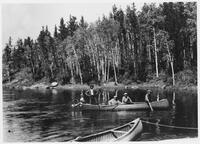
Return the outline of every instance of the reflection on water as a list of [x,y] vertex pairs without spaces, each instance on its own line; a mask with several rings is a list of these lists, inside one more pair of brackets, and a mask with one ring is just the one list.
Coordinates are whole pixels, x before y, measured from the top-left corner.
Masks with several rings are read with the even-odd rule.
[[[153,90],[152,97],[153,101],[160,100],[164,98],[168,99],[170,103],[170,109],[161,111],[127,111],[105,112],[84,112],[77,110],[73,110],[71,107],[72,103],[80,98],[80,93],[85,91],[63,91],[55,89],[43,91],[44,92],[28,90],[24,91],[5,90],[4,88],[3,95],[3,109],[4,141],[24,142],[29,141],[67,141],[73,139],[78,136],[82,136],[106,130],[123,124],[129,122],[138,117],[146,121],[153,122],[155,125],[143,123],[144,127],[142,135],[138,140],[144,141],[149,140],[154,140],[175,138],[184,137],[197,137],[197,131],[191,130],[186,130],[162,127],[158,124],[172,125],[170,126],[197,127],[197,94],[195,93],[174,92]],[[98,103],[105,103],[115,95],[118,95],[120,101],[124,92],[123,90],[103,90],[101,89],[97,96]],[[126,91],[133,101],[144,101],[145,90],[138,90],[126,89]]]

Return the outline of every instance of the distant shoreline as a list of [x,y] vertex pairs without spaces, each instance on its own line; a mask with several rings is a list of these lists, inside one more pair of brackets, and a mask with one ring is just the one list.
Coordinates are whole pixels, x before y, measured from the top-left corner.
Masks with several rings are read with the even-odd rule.
[[[99,88],[106,89],[142,89],[152,89],[169,90],[177,90],[192,91],[197,92],[197,86],[193,85],[184,86],[180,86],[164,85],[158,85],[151,83],[144,83],[146,82],[139,84],[129,84],[127,85],[123,84],[119,84],[115,85],[114,82],[110,82],[102,85],[98,85],[94,84],[94,88],[97,89],[101,89]],[[44,83],[36,83],[30,86],[27,86],[13,85],[6,83],[8,84],[3,84],[3,88],[14,89],[21,90],[25,90],[29,89],[34,90],[39,90],[52,89],[52,87],[50,87],[50,84]],[[53,88],[54,89],[71,90],[84,90],[89,88],[89,85],[85,84],[71,84],[61,85],[59,84],[58,86]]]

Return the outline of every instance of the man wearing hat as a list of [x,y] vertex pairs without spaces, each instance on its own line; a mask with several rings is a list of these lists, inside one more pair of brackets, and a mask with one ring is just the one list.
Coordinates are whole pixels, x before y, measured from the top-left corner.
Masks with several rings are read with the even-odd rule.
[[153,109],[150,103],[150,98],[151,100],[150,95],[152,91],[148,89],[146,94],[145,97],[145,101],[148,105],[150,108],[152,112],[153,110]]
[[122,100],[122,104],[129,104],[133,103],[133,102],[129,96],[126,94],[128,93],[124,93]]
[[122,103],[118,100],[117,99],[117,95],[116,95],[110,100],[109,100],[108,104],[111,105],[117,105]]
[[97,104],[97,100],[95,96],[96,94],[97,96],[97,93],[94,89],[94,85],[90,85],[90,89],[86,91],[86,94],[85,92],[86,96],[90,97],[89,98],[89,103],[92,104]]
[[146,102],[150,102],[149,98],[150,99],[151,90],[148,89],[146,95],[145,96],[145,100]]

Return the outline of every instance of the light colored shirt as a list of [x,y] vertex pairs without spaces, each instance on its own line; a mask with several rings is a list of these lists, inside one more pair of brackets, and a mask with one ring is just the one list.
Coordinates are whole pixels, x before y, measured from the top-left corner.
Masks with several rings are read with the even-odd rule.
[[145,101],[149,101],[149,94],[146,94],[145,97]]
[[90,94],[93,95],[94,95],[94,90],[92,89],[90,89]]
[[89,96],[94,96],[94,89],[90,89],[86,91],[86,95]]
[[83,97],[81,97],[80,100],[81,103],[84,103],[85,101]]
[[131,97],[126,96],[128,97],[123,96],[122,101],[123,104],[125,104],[129,102],[133,103],[131,102],[133,101],[129,98]]
[[116,100],[114,98],[110,100],[109,100],[108,104],[110,105],[114,105],[121,104],[121,102]]

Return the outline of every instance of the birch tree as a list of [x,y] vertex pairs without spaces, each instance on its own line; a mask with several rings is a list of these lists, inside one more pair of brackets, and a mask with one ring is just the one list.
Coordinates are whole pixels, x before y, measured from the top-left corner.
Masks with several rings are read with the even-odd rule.
[[174,60],[172,52],[174,48],[174,44],[173,40],[171,40],[169,39],[169,35],[166,31],[160,30],[157,36],[159,41],[160,41],[160,45],[162,52],[163,54],[164,52],[164,56],[163,59],[167,61],[166,62],[170,64],[172,76],[173,86],[175,85],[175,80],[174,65]]

